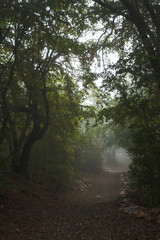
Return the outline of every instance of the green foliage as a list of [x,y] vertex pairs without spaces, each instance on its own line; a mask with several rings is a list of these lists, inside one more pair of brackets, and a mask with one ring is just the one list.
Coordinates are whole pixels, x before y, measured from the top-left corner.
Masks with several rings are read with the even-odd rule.
[[40,141],[36,143],[32,150],[30,161],[31,174],[31,178],[35,181],[36,181],[47,184],[53,184],[56,188],[60,188],[66,186],[67,186],[72,183],[74,171],[73,166],[73,160],[74,162],[73,153],[73,149],[70,145],[69,141],[67,142],[61,136],[53,135],[50,134],[51,129],[49,129],[44,138]]
[[4,148],[4,145],[3,148],[1,146],[0,157],[0,194],[5,192],[5,190],[9,188],[8,179],[8,177],[6,176],[10,175],[10,161],[8,157],[7,157],[9,153],[8,154],[8,149]]
[[[64,1],[59,1],[4,1],[1,3],[0,38],[0,75],[1,79],[0,98],[0,144],[7,144],[10,151],[11,165],[12,171],[25,175],[27,177],[29,176],[28,161],[31,149],[35,142],[41,139],[45,133],[49,125],[50,111],[50,101],[54,98],[55,109],[58,103],[56,99],[56,91],[67,91],[71,102],[72,107],[75,111],[76,105],[76,98],[73,102],[72,90],[73,86],[67,76],[65,78],[66,84],[60,78],[58,83],[58,73],[63,73],[63,77],[71,71],[71,58],[77,58],[78,55],[83,56],[86,50],[84,44],[78,42],[78,38],[86,27],[85,21],[82,17],[86,10],[83,3],[75,3],[72,1]],[[62,84],[65,90],[59,89]],[[65,96],[63,100],[65,103]]]
[[96,145],[89,143],[91,144],[87,144],[89,145],[81,149],[82,151],[80,158],[81,158],[81,164],[80,170],[82,170],[88,172],[98,173],[101,172],[102,168],[102,160],[101,149],[99,149]]
[[31,153],[30,164],[31,175],[32,179],[36,181],[45,183],[52,184],[57,188],[65,187],[71,184],[73,179],[74,173],[74,162],[75,160],[74,155],[75,149],[77,145],[78,133],[78,128],[79,122],[84,116],[83,109],[80,105],[81,92],[77,90],[77,85],[73,81],[68,75],[62,76],[64,75],[57,74],[57,81],[53,82],[52,75],[49,81],[49,85],[54,89],[54,93],[52,90],[49,97],[50,105],[50,125],[45,135],[41,140],[37,142],[33,148]]
[[[0,98],[0,144],[3,152],[2,163],[6,157],[13,171],[29,176],[28,161],[32,146],[37,142],[32,152],[31,165],[32,176],[47,182],[52,180],[58,185],[62,185],[72,178],[73,166],[83,166],[93,171],[101,167],[101,150],[116,141],[116,136],[120,136],[116,144],[125,146],[132,155],[132,161],[131,173],[134,187],[142,196],[143,201],[150,205],[160,205],[159,189],[160,163],[159,165],[160,153],[159,149],[160,141],[160,59],[159,55],[160,25],[159,17],[160,9],[158,1],[135,1],[131,0],[103,1],[99,0],[87,1],[48,1],[5,1],[1,2],[0,39],[0,75],[1,79]],[[88,113],[88,108],[81,105],[81,99],[84,100],[89,85],[94,86],[93,82],[96,78],[96,74],[91,73],[90,69],[97,50],[102,51],[104,70],[100,75],[103,80],[103,88],[97,95],[101,113],[101,121],[105,116],[107,123],[111,118],[117,126],[108,139],[104,137],[105,131],[98,126],[89,131],[85,131],[81,140],[77,130],[82,115],[88,118],[94,115],[93,108]],[[83,43],[78,40],[88,28],[101,33],[97,43],[92,40]],[[71,76],[73,59],[77,59],[77,72],[72,71],[77,82],[80,76],[83,81],[84,89],[78,93],[78,89]],[[109,65],[108,53],[114,51],[118,52],[117,62]],[[108,93],[114,93],[114,101],[108,101]],[[76,155],[79,163],[73,163],[74,157]],[[120,132],[119,126],[124,127],[124,132]],[[77,146],[77,139],[80,140],[80,147]],[[77,75],[80,69],[81,74]],[[90,124],[88,119],[88,128]]]
[[[156,1],[104,1],[94,0],[93,10],[96,9],[102,24],[103,32],[99,40],[99,47],[103,49],[103,63],[105,66],[104,71],[100,74],[103,79],[103,83],[104,91],[114,92],[114,102],[107,103],[101,112],[101,116],[106,118],[107,121],[112,118],[116,125],[120,125],[124,128],[129,128],[130,136],[129,134],[130,144],[128,144],[122,139],[123,143],[132,156],[131,175],[132,184],[137,194],[146,205],[153,206],[160,206],[160,184],[159,186],[160,166],[159,162],[160,156],[159,148],[160,144],[160,86],[159,82],[160,76],[160,68],[159,47],[158,43],[160,39],[159,28],[159,3]],[[115,64],[106,64],[108,52],[112,50],[118,52],[117,60]]]
[[146,130],[141,128],[142,129],[133,134],[133,140],[134,144],[132,148],[130,148],[130,152],[132,153],[133,159],[131,167],[131,177],[132,175],[131,182],[132,184],[134,189],[136,190],[137,196],[141,196],[140,201],[149,206],[149,207],[156,206],[160,206],[160,194],[159,190],[160,186],[160,165],[159,160],[160,152],[159,147],[160,143],[160,139],[156,139],[156,141],[152,141],[153,131],[151,136],[148,130],[147,132]]
[[110,116],[116,124],[120,123],[123,129],[125,125],[128,126],[126,134],[125,131],[117,132],[117,127],[113,128],[118,135],[113,135],[111,139],[109,139],[109,144],[115,141],[115,136],[121,146],[125,147],[130,154],[132,159],[131,170],[130,169],[131,182],[137,196],[142,203],[148,206],[160,206],[160,193],[159,189],[160,177],[160,163],[159,165],[160,153],[159,149],[160,143],[160,137],[159,132],[160,126],[159,115],[160,117],[159,108],[159,95],[157,95],[157,91],[154,91],[154,86],[149,89],[146,88],[139,90],[139,99],[135,91],[137,92],[137,88],[133,89],[126,94],[126,98],[120,96],[115,103],[114,107],[113,104],[102,110],[101,114],[106,117],[107,121]]
[[103,166],[102,156],[103,146],[103,139],[101,139],[101,126],[93,127],[87,125],[86,129],[81,133],[81,137],[78,142],[78,147],[76,150],[76,157],[78,164],[76,164],[76,169],[78,170],[97,173],[101,171]]

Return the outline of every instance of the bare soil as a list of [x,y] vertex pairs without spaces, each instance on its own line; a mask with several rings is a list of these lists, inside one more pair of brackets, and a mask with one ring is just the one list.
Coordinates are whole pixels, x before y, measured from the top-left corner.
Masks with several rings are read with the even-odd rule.
[[160,229],[159,225],[144,220],[131,215],[130,216],[120,210],[120,206],[117,199],[119,195],[122,184],[120,176],[120,173],[104,173],[100,175],[92,174],[81,174],[78,180],[73,187],[62,192],[56,193],[52,187],[46,189],[46,186],[35,184],[29,184],[24,182],[20,183],[14,181],[10,190],[6,192],[4,196],[0,195],[0,240],[82,240],[80,239],[89,240],[118,240],[160,240]]

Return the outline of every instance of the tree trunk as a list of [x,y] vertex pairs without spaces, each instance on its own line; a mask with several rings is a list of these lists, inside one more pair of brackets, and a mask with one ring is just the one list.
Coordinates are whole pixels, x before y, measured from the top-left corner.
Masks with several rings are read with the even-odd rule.
[[20,150],[19,149],[20,153],[18,161],[19,165],[20,166],[14,166],[13,171],[26,177],[27,178],[29,178],[29,159],[32,147],[33,147],[34,143],[42,138],[48,128],[49,124],[49,105],[46,96],[46,89],[45,87],[42,93],[44,99],[46,115],[46,120],[44,125],[42,128],[40,127],[41,123],[40,121],[40,117],[37,110],[37,105],[36,103],[32,105],[32,111],[33,121],[34,125],[32,130],[28,136],[23,146],[22,151]]
[[23,150],[20,157],[19,162],[20,163],[19,168],[19,174],[20,174],[26,177],[27,178],[29,178],[29,159],[31,151],[32,148],[34,144],[37,140],[33,138],[29,137],[26,142],[23,148]]
[[41,133],[40,129],[33,129],[32,131],[25,142],[25,143],[21,152],[20,148],[18,153],[17,155],[15,151],[12,158],[12,171],[23,176],[27,178],[29,178],[29,159],[32,147],[33,147],[34,143],[42,137],[42,133]]

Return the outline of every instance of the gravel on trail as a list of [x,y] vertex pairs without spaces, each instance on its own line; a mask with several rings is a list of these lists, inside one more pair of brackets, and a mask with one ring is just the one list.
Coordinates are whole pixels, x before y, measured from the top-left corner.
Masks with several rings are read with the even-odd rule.
[[119,195],[122,184],[119,173],[104,173],[100,175],[92,174],[83,174],[73,187],[55,196],[55,194],[50,191],[34,189],[23,189],[23,191],[16,188],[8,193],[6,202],[0,205],[0,240],[82,240],[145,240],[160,240],[160,226],[156,224],[135,216],[129,215],[120,210],[120,206],[117,198]]

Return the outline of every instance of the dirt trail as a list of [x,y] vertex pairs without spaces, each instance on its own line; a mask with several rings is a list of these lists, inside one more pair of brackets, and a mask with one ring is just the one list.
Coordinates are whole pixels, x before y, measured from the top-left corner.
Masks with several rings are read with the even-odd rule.
[[35,186],[31,188],[22,186],[17,188],[16,186],[8,194],[8,200],[3,204],[1,204],[0,215],[0,240],[73,240],[88,240],[131,240],[160,240],[160,228],[159,226],[133,216],[129,216],[123,212],[119,210],[120,207],[117,201],[117,197],[123,184],[120,179],[120,174],[116,173],[105,173],[107,174],[97,175],[91,174],[82,176],[82,182],[81,180],[71,189],[57,195],[56,195],[51,191],[42,190],[42,187]]

